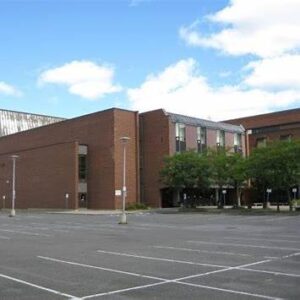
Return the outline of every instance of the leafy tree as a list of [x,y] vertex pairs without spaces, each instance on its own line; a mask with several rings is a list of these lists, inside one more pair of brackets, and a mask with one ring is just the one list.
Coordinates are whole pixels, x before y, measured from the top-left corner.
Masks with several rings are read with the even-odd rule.
[[[286,191],[287,199],[290,200],[290,188],[291,186],[299,183],[300,179],[300,141],[282,141],[280,142],[274,142],[270,143],[264,148],[255,148],[248,159],[247,167],[249,175],[252,179],[253,183],[265,194],[266,188],[271,188],[277,191]],[[264,195],[264,206],[266,206],[266,199]],[[279,209],[279,203],[277,203],[278,211]]]
[[245,184],[245,180],[247,179],[246,165],[246,161],[242,154],[240,153],[232,153],[227,156],[228,175],[230,184],[234,186],[236,193],[236,206],[239,207],[241,206],[241,197],[242,189]]
[[[220,190],[227,187],[230,183],[230,178],[228,172],[230,161],[228,156],[228,152],[229,151],[224,148],[221,148],[217,149],[209,149],[208,154],[208,161],[210,166],[211,172],[211,182],[216,188],[219,194],[219,200],[220,198]],[[224,205],[223,201],[219,201],[218,205],[222,209]]]
[[209,174],[210,170],[207,159],[205,154],[199,154],[193,151],[185,151],[187,152],[178,153],[172,156],[165,157],[164,166],[160,173],[161,179],[163,183],[167,186],[171,188],[176,192],[177,196],[177,202],[179,199],[179,193],[182,189],[189,188],[193,188],[204,189],[209,187]]

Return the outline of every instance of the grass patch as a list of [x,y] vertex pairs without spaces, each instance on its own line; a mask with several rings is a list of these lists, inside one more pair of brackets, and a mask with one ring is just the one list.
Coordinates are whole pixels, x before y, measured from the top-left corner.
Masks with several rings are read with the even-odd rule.
[[254,209],[250,209],[242,207],[236,208],[226,208],[222,209],[214,208],[184,208],[180,207],[182,208],[178,208],[177,212],[173,212],[176,213],[189,213],[210,214],[218,214],[239,215],[292,215],[300,215],[300,211],[294,211],[292,212],[288,210],[282,210],[279,212],[273,209],[268,208],[264,209],[262,208]]
[[143,203],[131,203],[126,206],[126,210],[130,211],[131,210],[148,210],[149,208],[148,206]]

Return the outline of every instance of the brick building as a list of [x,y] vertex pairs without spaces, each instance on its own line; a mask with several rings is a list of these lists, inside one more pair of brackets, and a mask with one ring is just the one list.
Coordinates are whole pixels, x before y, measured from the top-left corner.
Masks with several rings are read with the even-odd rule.
[[[300,140],[300,108],[296,109],[293,109],[270,113],[246,117],[224,121],[224,122],[237,125],[240,124],[246,129],[245,145],[246,143],[246,155],[250,154],[253,148],[266,146],[267,142],[283,140]],[[273,191],[271,197],[271,202],[286,202],[286,191],[278,192]],[[298,186],[292,187],[297,189],[297,197],[300,198],[300,185]],[[255,195],[254,198],[259,198],[261,195]]]
[[174,154],[174,153],[193,149],[200,152],[206,149],[219,146],[229,148],[233,151],[239,151],[244,152],[245,147],[244,136],[244,128],[240,126],[200,119],[167,112],[162,109],[152,111],[140,114],[140,159],[141,201],[155,207],[162,207],[175,205],[168,190],[164,189],[159,179],[159,173],[163,165],[163,160],[165,156]]
[[120,190],[122,185],[122,145],[119,138],[125,136],[131,137],[127,147],[127,184],[128,189],[127,202],[134,202],[139,199],[138,122],[138,113],[119,109],[107,110],[43,126],[1,137],[0,142],[0,207],[11,207],[11,189],[12,167],[11,155],[18,155],[16,171],[16,191],[17,195],[16,208],[70,208],[75,209],[81,206],[96,209],[115,209],[121,207],[121,198],[115,195],[115,190]]
[[246,130],[246,154],[248,155],[254,147],[258,147],[263,146],[269,141],[279,140],[300,139],[300,108],[259,115],[229,120],[224,121],[224,122],[237,125],[242,125]]

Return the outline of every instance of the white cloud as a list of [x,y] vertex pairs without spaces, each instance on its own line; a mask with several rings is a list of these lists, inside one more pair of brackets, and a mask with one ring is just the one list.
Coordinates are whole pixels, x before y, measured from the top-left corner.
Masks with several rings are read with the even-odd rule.
[[16,88],[15,87],[4,82],[0,82],[0,94],[2,94],[10,96],[14,96],[18,97],[22,95],[22,93]]
[[231,55],[239,55],[252,54],[261,57],[272,57],[292,52],[300,48],[300,19],[299,15],[300,9],[300,0],[231,0],[229,5],[220,11],[212,15],[206,16],[206,20],[209,22],[223,25],[223,28],[217,32],[207,35],[197,29],[195,23],[187,27],[182,27],[179,32],[181,37],[190,45],[215,48]]
[[300,55],[285,55],[280,57],[272,58],[268,58],[252,62],[245,67],[253,72],[245,79],[245,83],[251,86],[256,87],[265,88],[286,89],[300,89]]
[[38,80],[39,84],[50,83],[64,85],[68,87],[69,92],[87,99],[94,100],[98,99],[107,94],[118,92],[121,90],[121,87],[113,84],[114,70],[112,67],[104,65],[100,65],[90,61],[73,61],[60,67],[59,67],[45,71],[41,74]]
[[289,90],[277,92],[270,92],[259,89],[243,89],[239,86],[224,86],[220,88],[214,88],[209,85],[204,77],[199,74],[199,69],[195,60],[192,59],[182,60],[168,67],[159,74],[148,76],[143,84],[138,88],[130,89],[126,92],[130,101],[132,109],[146,111],[160,108],[164,108],[168,111],[204,118],[212,117],[213,120],[221,120],[267,112],[271,110],[284,108],[293,103],[300,102],[300,92],[296,90]]

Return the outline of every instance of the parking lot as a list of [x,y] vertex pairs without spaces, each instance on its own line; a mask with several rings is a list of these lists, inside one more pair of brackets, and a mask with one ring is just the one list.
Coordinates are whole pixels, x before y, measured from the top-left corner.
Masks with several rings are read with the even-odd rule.
[[9,218],[6,212],[0,212],[0,299],[166,299],[300,299],[300,216],[277,215],[259,216],[255,215],[173,214],[139,213],[128,215],[128,225],[118,225],[119,215],[85,215],[55,214],[43,212],[20,213],[14,218]]

